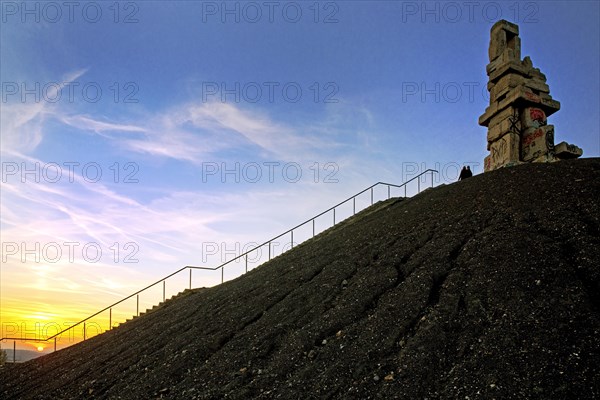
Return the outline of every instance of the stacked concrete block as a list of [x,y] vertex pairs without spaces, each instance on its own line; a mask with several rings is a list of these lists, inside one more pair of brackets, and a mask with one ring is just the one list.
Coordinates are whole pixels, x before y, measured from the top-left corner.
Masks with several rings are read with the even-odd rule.
[[[576,146],[561,143],[559,147],[554,145],[554,127],[547,124],[547,117],[560,109],[560,103],[552,98],[544,75],[538,68],[534,68],[529,56],[521,60],[521,44],[518,26],[502,19],[492,26],[489,50],[489,63],[486,68],[489,79],[487,88],[490,93],[490,104],[479,119],[479,124],[488,128],[487,148],[491,153],[485,158],[484,168],[486,172],[504,166],[513,165],[523,162],[537,162],[554,161],[560,158],[574,158],[582,155],[582,150]],[[560,152],[555,151],[559,148]]]

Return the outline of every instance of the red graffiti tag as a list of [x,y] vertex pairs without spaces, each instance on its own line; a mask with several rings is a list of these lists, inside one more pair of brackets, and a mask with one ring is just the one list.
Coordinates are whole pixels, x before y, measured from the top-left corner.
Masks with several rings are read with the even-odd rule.
[[537,129],[531,134],[525,137],[523,141],[523,145],[526,146],[530,145],[535,139],[542,137],[544,133],[543,129]]
[[533,121],[538,121],[542,123],[546,121],[546,116],[543,110],[542,110],[538,108],[531,108],[530,111],[530,116]]

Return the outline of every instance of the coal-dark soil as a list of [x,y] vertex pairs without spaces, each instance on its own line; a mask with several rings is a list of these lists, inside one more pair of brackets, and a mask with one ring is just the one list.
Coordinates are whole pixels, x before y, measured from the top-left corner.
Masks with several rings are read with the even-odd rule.
[[425,399],[600,399],[600,159],[584,159],[548,164],[531,164],[498,170],[457,183],[425,191],[409,200],[395,199],[378,204],[236,280],[175,299],[159,309],[93,339],[27,363],[0,368],[1,399],[154,399]]

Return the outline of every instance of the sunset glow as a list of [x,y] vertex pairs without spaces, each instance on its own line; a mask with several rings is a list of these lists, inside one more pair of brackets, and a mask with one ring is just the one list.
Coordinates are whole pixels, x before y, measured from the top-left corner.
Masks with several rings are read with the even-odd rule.
[[[207,13],[202,1],[91,2],[102,10],[92,24],[78,7],[71,18],[67,8],[53,21],[31,14],[45,2],[10,2],[12,12],[2,14],[0,42],[2,95],[0,126],[2,167],[0,214],[2,257],[0,267],[0,337],[14,338],[0,343],[2,348],[59,349],[101,333],[191,286],[210,287],[237,276],[291,247],[292,238],[284,235],[249,261],[231,263],[222,271],[185,271],[105,311],[52,340],[39,343],[187,265],[215,267],[379,181],[401,184],[429,168],[438,169],[435,185],[455,183],[462,165],[469,164],[476,174],[482,172],[486,148],[486,129],[477,125],[477,118],[489,104],[486,71],[489,30],[494,22],[480,13],[456,22],[423,22],[420,14],[405,14],[402,1],[297,2],[302,20],[292,23],[279,6],[271,22],[267,12],[259,22]],[[600,156],[599,129],[589,122],[599,120],[598,2],[541,1],[535,13],[509,6],[521,2],[500,2],[501,16],[519,23],[525,40],[522,52],[547,74],[553,96],[564,106],[552,119],[561,139],[581,146],[586,157]],[[294,245],[312,236],[311,226],[294,231]],[[329,213],[316,220],[316,233],[332,226]],[[351,203],[338,211],[337,221],[353,214]],[[356,204],[358,210],[371,204],[368,192]],[[387,199],[387,191],[375,191],[374,201]],[[417,186],[411,186],[406,196],[416,193]],[[52,10],[64,3],[52,2]]]

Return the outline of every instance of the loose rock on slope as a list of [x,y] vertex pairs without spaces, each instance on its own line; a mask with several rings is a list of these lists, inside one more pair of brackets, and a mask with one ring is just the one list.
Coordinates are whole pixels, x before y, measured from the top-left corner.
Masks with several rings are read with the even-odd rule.
[[530,164],[491,172],[454,184],[431,189],[408,200],[394,199],[376,205],[234,281],[180,298],[153,312],[78,345],[20,365],[0,368],[0,395],[3,399],[98,398],[144,399],[155,398],[180,399],[393,399],[441,398],[448,399],[551,399],[567,398],[590,399],[600,397],[600,181],[600,159],[585,159],[549,164]]

